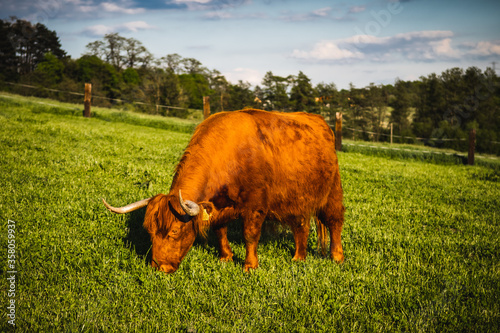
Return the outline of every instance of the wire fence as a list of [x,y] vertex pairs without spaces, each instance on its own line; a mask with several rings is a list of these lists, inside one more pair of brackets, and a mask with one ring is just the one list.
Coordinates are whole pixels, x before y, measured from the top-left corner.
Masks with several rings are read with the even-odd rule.
[[[428,138],[403,136],[376,132],[358,129],[347,127],[343,127],[343,129],[355,132],[394,138],[399,138],[405,140],[416,140],[424,142],[433,141],[443,142],[458,141],[466,141],[469,139],[463,138]],[[157,110],[159,108],[179,110],[190,110],[203,112],[203,110],[196,109],[192,109],[181,107],[147,103],[116,98],[113,98],[92,94],[92,99],[100,99],[115,102],[132,104],[153,107]],[[3,82],[8,85],[26,88],[42,90],[59,93],[63,93],[71,95],[85,97],[84,93],[55,89],[25,84],[9,82]],[[500,144],[500,142],[494,141],[489,142],[493,144]],[[386,148],[384,147],[380,149],[393,149],[397,150],[399,148]],[[379,148],[375,146],[368,146],[372,148]]]
[[[92,93],[92,99],[97,99],[106,100],[114,102],[126,103],[131,104],[146,106],[152,107],[157,109],[160,108],[170,109],[199,111],[202,112],[202,110],[182,107],[172,106],[157,104],[153,104],[116,98],[111,98],[103,96],[99,96]],[[48,88],[44,87],[28,85],[29,84],[24,84],[9,82],[3,82],[6,84],[13,86],[17,86],[32,89],[43,90],[52,92],[63,93],[71,95],[82,96],[86,95],[83,93],[68,91]]]
[[[354,147],[360,147],[374,149],[394,151],[401,151],[413,153],[418,154],[420,153],[425,154],[435,154],[439,155],[458,156],[465,158],[468,156],[457,152],[443,152],[427,150],[418,150],[405,148],[401,148],[381,146],[370,145],[360,144],[346,143],[342,143],[343,146]],[[488,156],[480,155],[476,155],[475,158],[481,158],[495,160],[499,160],[500,157]]]
[[465,138],[448,139],[446,138],[427,138],[403,136],[387,134],[383,133],[379,133],[363,130],[356,129],[347,127],[343,127],[343,129],[347,129],[351,131],[365,133],[375,135],[381,135],[381,136],[397,138],[412,140],[427,141],[434,141],[432,140],[441,141],[467,141],[467,139]]
[[[393,139],[400,139],[398,144],[419,144],[418,141],[422,142],[426,145],[442,149],[451,149],[457,151],[469,151],[468,158],[468,163],[474,165],[474,155],[478,145],[475,128],[469,131],[469,138],[460,138],[432,137],[427,138],[414,136],[393,135],[392,125],[391,123],[390,134],[385,130],[378,132],[343,126],[340,123],[341,132],[336,137],[336,141],[340,142],[340,146],[336,149],[341,149],[342,146],[351,147],[356,146],[369,148],[395,150],[393,151],[404,150],[414,153],[435,154],[441,154],[437,152],[421,150],[415,151],[402,148],[393,148],[377,146],[358,145],[346,144],[342,143],[342,130],[352,131],[352,140],[356,141],[356,137],[355,133],[361,133],[361,140],[367,142],[370,135],[377,142],[383,142],[393,144]],[[479,152],[486,154],[499,155],[498,147],[494,146],[500,144],[498,141],[489,141],[481,140],[479,148]],[[330,126],[335,133],[340,119],[336,119],[335,124],[329,121]],[[449,153],[449,155],[460,156],[456,153]],[[339,112],[336,113],[338,117]],[[492,159],[496,159],[494,156]]]

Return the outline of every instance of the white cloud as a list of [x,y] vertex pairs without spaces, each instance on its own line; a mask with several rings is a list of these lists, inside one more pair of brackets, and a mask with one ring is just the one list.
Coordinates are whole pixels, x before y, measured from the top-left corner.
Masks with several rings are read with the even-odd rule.
[[166,3],[171,3],[179,5],[185,5],[188,10],[210,10],[217,9],[232,8],[251,3],[251,0],[234,0],[230,1],[226,0],[173,0],[169,1],[167,0]]
[[203,15],[203,18],[209,20],[218,20],[229,19],[233,19],[235,18],[234,14],[233,14],[229,12],[213,11],[214,12],[209,12]]
[[109,33],[116,32],[123,33],[136,32],[140,30],[149,30],[157,28],[143,21],[134,21],[116,25],[102,25],[102,24],[90,26],[84,29],[83,33],[94,37],[97,36],[103,36]]
[[292,12],[285,12],[281,17],[281,19],[287,21],[292,22],[305,21],[309,21],[319,19],[334,19],[338,20],[339,18],[332,17],[333,8],[329,7],[325,7],[320,9],[314,10],[310,12],[297,14]]
[[263,19],[267,18],[267,15],[263,13],[259,13],[239,14],[235,13],[226,11],[212,11],[203,15],[202,18],[208,20],[230,20],[253,19]]
[[92,25],[94,26],[90,26],[85,29],[84,28],[84,33],[93,36],[102,36],[109,33],[113,32],[113,27],[104,25]]
[[312,13],[312,14],[318,17],[325,17],[329,16],[332,9],[331,7],[326,7],[321,9],[315,10]]
[[96,6],[86,5],[79,5],[75,8],[81,13],[91,13],[97,10]]
[[100,4],[100,6],[103,10],[107,12],[111,12],[127,14],[137,14],[141,13],[145,11],[143,8],[129,8],[121,7],[114,3],[108,2],[104,2]]
[[399,58],[415,61],[435,61],[453,59],[457,59],[462,55],[460,51],[453,48],[452,43],[453,32],[449,31],[419,31],[413,32],[397,34],[393,36],[383,37],[379,37],[371,35],[357,35],[343,39],[327,41],[321,41],[315,44],[311,51],[297,50],[292,51],[292,57],[303,60],[324,62],[333,61],[345,61],[364,60],[382,62],[394,61]]
[[[138,14],[145,12],[145,8],[133,8],[134,4],[130,1],[126,0],[122,1],[109,2],[111,1],[99,3],[91,1],[71,0],[67,0],[64,2],[68,5],[70,4],[75,7],[73,8],[72,12],[75,12],[89,14],[97,14],[99,15],[108,13],[127,14],[131,15]],[[68,14],[72,13],[68,9]]]
[[482,41],[475,43],[465,43],[461,46],[466,49],[466,54],[472,56],[487,57],[496,56],[500,56],[500,41],[496,41],[492,42],[488,41]]
[[361,52],[353,50],[352,51],[346,48],[343,48],[334,41],[322,41],[317,43],[312,50],[308,52],[307,51],[293,50],[292,57],[300,59],[309,60],[318,60],[322,61],[335,60],[358,59],[364,58]]
[[367,9],[366,8],[365,6],[352,6],[351,8],[350,6],[349,13],[358,13],[363,12]]
[[180,3],[199,3],[204,4],[209,3],[213,0],[175,0],[175,2]]
[[119,30],[123,30],[127,32],[136,32],[139,30],[148,30],[155,29],[155,27],[143,21],[131,21],[133,22],[128,22],[121,25],[118,25]]
[[461,54],[458,50],[453,49],[451,42],[452,42],[451,38],[445,38],[445,39],[438,41],[430,42],[430,45],[434,54],[437,56],[442,56],[450,58],[458,58],[462,55]]

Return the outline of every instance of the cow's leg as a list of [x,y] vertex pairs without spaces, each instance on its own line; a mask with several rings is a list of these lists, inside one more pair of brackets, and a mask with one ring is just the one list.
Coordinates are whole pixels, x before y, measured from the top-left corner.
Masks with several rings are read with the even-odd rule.
[[261,211],[254,211],[243,217],[243,230],[244,238],[246,246],[246,255],[244,268],[247,272],[250,268],[254,269],[258,267],[257,247],[260,238],[262,225],[264,221],[266,214]]
[[295,254],[292,260],[296,261],[297,260],[305,260],[307,253],[307,243],[310,227],[310,218],[306,217],[298,217],[291,225],[294,237],[295,243]]
[[232,261],[233,254],[228,240],[227,237],[227,225],[214,229],[217,237],[219,248],[220,255],[220,259],[223,261]]
[[342,192],[339,193],[333,193],[330,197],[326,206],[319,212],[318,217],[320,221],[328,227],[330,235],[330,257],[334,260],[339,263],[343,262],[344,258],[342,245],[341,242],[341,233],[343,225],[344,219],[344,211],[345,209],[342,203]]

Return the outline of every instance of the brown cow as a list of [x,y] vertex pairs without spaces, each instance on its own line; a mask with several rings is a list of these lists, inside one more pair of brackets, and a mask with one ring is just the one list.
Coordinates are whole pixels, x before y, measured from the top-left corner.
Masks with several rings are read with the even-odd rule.
[[326,227],[328,227],[331,241],[330,248],[331,258],[340,263],[344,259],[341,241],[341,232],[344,216],[343,195],[333,133],[321,116],[303,113],[284,113],[255,110],[243,110],[212,115],[198,126],[179,163],[168,195],[161,194],[120,208],[111,207],[103,200],[109,210],[116,213],[124,213],[147,206],[144,224],[152,239],[152,266],[168,273],[176,271],[199,233],[205,237],[209,226],[215,231],[218,241],[221,260],[231,261],[233,254],[227,238],[227,222],[239,218],[243,220],[243,230],[246,247],[245,270],[258,267],[257,248],[264,219],[277,220],[290,226],[293,232],[295,241],[295,254],[292,260],[305,260],[311,215],[316,217],[320,244],[325,251],[327,242]]

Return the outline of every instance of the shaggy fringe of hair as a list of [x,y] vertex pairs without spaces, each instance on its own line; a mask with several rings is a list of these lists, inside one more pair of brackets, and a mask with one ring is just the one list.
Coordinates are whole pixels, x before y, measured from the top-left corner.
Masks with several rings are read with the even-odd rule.
[[201,216],[197,216],[199,217],[196,217],[196,221],[194,223],[195,230],[197,234],[197,235],[201,236],[204,240],[207,240],[208,238],[208,232],[210,228],[210,219],[206,221],[203,220]]

